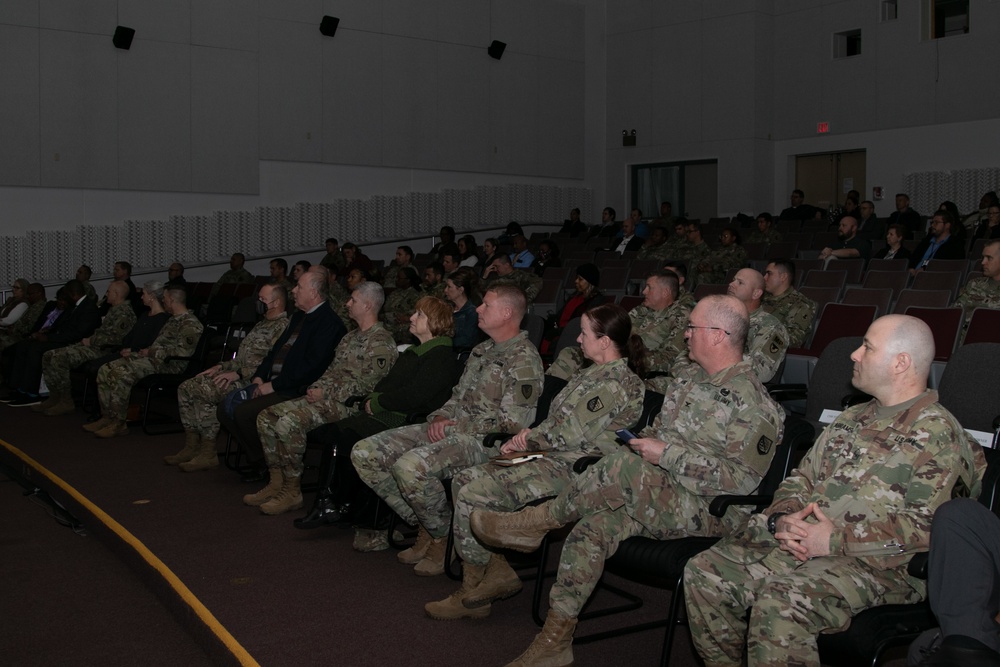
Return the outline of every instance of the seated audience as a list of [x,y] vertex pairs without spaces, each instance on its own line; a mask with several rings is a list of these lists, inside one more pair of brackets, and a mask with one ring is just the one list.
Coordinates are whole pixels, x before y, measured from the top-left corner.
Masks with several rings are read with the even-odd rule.
[[748,256],[741,244],[738,232],[732,228],[727,228],[722,231],[719,239],[722,246],[718,249],[710,252],[708,256],[698,264],[698,282],[703,283],[720,284],[724,282],[729,271],[747,266]]
[[472,235],[465,235],[459,239],[458,244],[459,255],[461,259],[460,266],[465,267],[475,267],[479,265],[480,261],[478,253],[478,248],[475,239]]
[[775,317],[786,329],[789,339],[788,347],[803,347],[810,331],[818,309],[818,304],[802,294],[794,288],[795,278],[795,264],[789,259],[775,259],[767,264],[764,275],[765,293],[762,298],[761,309]]
[[975,229],[973,236],[973,240],[986,239],[1000,239],[1000,204],[992,204],[987,208],[986,217]]
[[481,275],[485,275],[485,273],[495,261],[502,254],[499,249],[499,243],[497,239],[492,237],[486,239],[483,246],[484,254],[485,255],[481,263],[480,267],[482,270]]
[[[230,261],[230,269],[222,274],[217,280],[211,289],[210,298],[216,295],[224,284],[245,284],[254,282],[254,278],[252,274],[244,268],[245,260],[245,256],[241,253],[237,252],[232,255]],[[116,274],[116,279],[119,279]]]
[[983,275],[970,279],[960,293],[954,304],[964,307],[965,319],[963,333],[963,338],[976,308],[985,308],[1000,309],[1000,238],[989,242],[984,248],[981,263]]
[[564,328],[573,320],[582,316],[584,312],[604,302],[606,298],[599,290],[600,272],[596,265],[588,263],[577,267],[574,283],[575,291],[566,302],[561,312],[557,315],[553,313],[546,318],[545,330],[540,350],[541,354],[548,354],[552,352]]
[[[326,268],[334,275],[342,275],[347,264],[347,260],[340,250],[339,243],[336,238],[328,238],[325,242],[326,253],[319,263]],[[306,271],[311,264],[307,262]]]
[[774,226],[773,216],[767,212],[761,212],[756,218],[756,230],[747,237],[747,242],[756,243],[773,243],[782,241],[782,235]]
[[[531,268],[535,258],[534,254],[529,250],[527,240],[523,234],[515,234],[511,239],[513,250],[510,254],[511,264],[517,269],[526,269]],[[444,267],[448,272],[448,265]]]
[[922,270],[931,259],[965,259],[964,243],[951,234],[957,221],[949,211],[936,211],[932,218],[929,233],[922,239],[913,252],[910,259],[910,273],[915,275],[918,271]]
[[858,236],[870,242],[883,239],[886,232],[886,227],[885,222],[879,220],[876,215],[874,203],[868,200],[864,200],[859,206],[856,214],[851,216],[856,218],[858,222]]
[[893,224],[888,227],[885,238],[886,245],[874,254],[872,258],[879,259],[911,259],[911,252],[903,245],[903,240],[906,234],[905,228],[898,224]]
[[537,296],[542,284],[542,279],[529,270],[520,270],[514,268],[509,257],[501,255],[493,264],[484,271],[483,278],[488,286],[504,283],[514,284],[525,293],[529,308]]
[[531,268],[539,276],[543,276],[546,268],[551,267],[562,267],[562,262],[559,256],[560,252],[559,248],[555,241],[546,239],[540,242],[538,252]]
[[844,259],[861,258],[867,260],[871,257],[871,243],[858,235],[858,224],[855,218],[848,216],[842,218],[838,226],[839,243],[835,246],[823,248],[819,254],[820,259]]
[[407,245],[403,245],[396,248],[394,261],[386,270],[383,276],[382,283],[383,287],[387,289],[394,289],[397,285],[397,275],[400,269],[412,266],[414,253],[411,247]]
[[31,283],[24,288],[27,307],[21,316],[11,325],[0,329],[0,353],[12,345],[24,339],[36,329],[36,324],[40,325],[39,319],[46,307],[45,288],[39,283]]
[[415,305],[422,293],[417,289],[420,285],[420,278],[415,268],[408,266],[399,270],[396,275],[396,287],[384,302],[384,306],[381,317],[388,331],[398,344],[407,344],[411,342],[411,335],[409,331],[409,320],[414,311]]
[[461,267],[449,275],[445,281],[444,296],[453,306],[453,346],[459,350],[470,349],[479,343],[482,337],[478,324],[478,315],[476,310],[481,302],[481,297],[479,291],[479,280],[475,271],[467,267]]
[[12,295],[3,305],[2,309],[0,309],[0,331],[7,330],[17,322],[27,311],[29,306],[27,292],[29,284],[27,280],[23,278],[18,278],[13,284],[11,290]]

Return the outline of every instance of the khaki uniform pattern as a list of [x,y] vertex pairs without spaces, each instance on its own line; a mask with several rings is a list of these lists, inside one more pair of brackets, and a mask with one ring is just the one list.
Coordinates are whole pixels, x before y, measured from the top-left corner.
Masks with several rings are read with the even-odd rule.
[[70,371],[86,361],[94,360],[107,352],[103,348],[121,345],[122,341],[136,323],[136,316],[130,302],[126,301],[109,309],[101,324],[90,337],[89,346],[78,343],[44,352],[42,360],[43,374],[50,392],[68,394],[71,389]]
[[451,510],[440,480],[451,477],[464,468],[487,462],[488,454],[482,443],[483,435],[493,432],[515,433],[533,422],[543,377],[542,363],[536,348],[528,341],[526,332],[521,332],[503,344],[488,340],[473,348],[463,373],[450,398],[441,409],[430,415],[429,422],[440,416],[457,422],[445,429],[445,438],[432,444],[427,437],[427,424],[417,424],[390,430],[360,441],[352,450],[352,459],[361,479],[386,501],[398,515],[412,525],[419,521],[433,537],[446,536],[451,519]]
[[774,243],[781,242],[783,238],[782,234],[773,226],[765,232],[762,232],[758,229],[756,230],[747,237],[746,242],[755,243]]
[[20,318],[5,331],[0,332],[0,351],[24,339],[30,333],[36,321],[41,315],[46,305],[46,301],[42,300],[33,304],[29,304],[28,308]]
[[181,373],[188,361],[165,361],[168,356],[189,356],[194,353],[203,330],[202,324],[192,312],[172,316],[163,327],[150,347],[148,356],[143,358],[135,356],[116,360],[102,366],[97,374],[98,394],[103,416],[120,421],[125,421],[132,388],[139,379],[154,373]]
[[699,366],[693,366],[671,383],[662,409],[651,427],[643,430],[639,437],[653,437],[667,444],[656,466],[623,447],[578,476],[548,505],[553,518],[564,523],[579,519],[565,541],[550,599],[551,608],[568,617],[576,617],[600,580],[606,559],[615,553],[621,541],[633,536],[667,539],[691,535],[708,536],[722,535],[740,523],[737,518],[717,519],[708,512],[712,499],[721,494],[749,494],[759,486],[783,434],[783,410],[768,395],[746,361],[710,376]]
[[532,305],[540,290],[542,285],[542,278],[530,270],[522,269],[515,269],[512,273],[506,276],[499,277],[494,280],[489,281],[486,289],[493,285],[506,283],[516,285],[524,291],[527,299],[527,303],[529,307]]
[[220,388],[212,381],[213,375],[199,375],[183,382],[178,389],[178,404],[181,421],[186,431],[199,433],[204,438],[213,439],[217,437],[220,427],[217,417],[217,407],[229,392],[248,385],[259,365],[288,326],[289,319],[286,313],[282,313],[273,320],[264,319],[258,322],[242,341],[234,358],[220,363],[219,373],[235,371],[241,376],[224,388]]
[[665,260],[671,257],[672,248],[667,241],[657,246],[650,245],[643,245],[637,253],[636,258],[642,260],[648,259]]
[[232,269],[228,270],[216,281],[211,290],[210,295],[213,296],[217,293],[222,285],[227,284],[231,284],[254,283],[254,276],[245,269],[241,267],[240,269]]
[[608,454],[618,449],[615,432],[620,429],[633,427],[642,413],[644,391],[642,382],[629,368],[624,358],[601,365],[595,365],[578,373],[553,400],[547,418],[532,429],[529,435],[530,449],[551,452],[544,458],[508,467],[496,466],[490,463],[467,468],[453,477],[452,490],[455,501],[453,524],[456,548],[465,562],[484,565],[489,561],[490,553],[472,534],[469,521],[472,510],[512,511],[532,501],[557,494],[572,479],[574,462],[585,455]]
[[789,336],[785,326],[776,318],[759,307],[750,316],[750,322],[744,359],[750,361],[761,382],[767,382],[772,379],[784,360],[789,343]]
[[963,334],[963,340],[974,310],[980,308],[1000,309],[1000,280],[994,280],[985,276],[979,276],[969,281],[957,298],[956,304],[965,307],[965,318]]
[[[684,588],[692,635],[700,655],[708,664],[740,666],[745,643],[750,666],[820,665],[816,644],[817,633],[845,628],[855,614],[874,605],[917,602],[926,596],[926,582],[909,576],[906,567],[913,553],[928,550],[930,522],[937,507],[954,496],[978,496],[985,460],[981,448],[968,437],[952,415],[938,403],[935,391],[928,391],[902,405],[884,408],[874,401],[845,410],[823,433],[798,467],[779,487],[773,503],[763,514],[754,514],[734,535],[691,560],[685,569]],[[829,555],[800,562],[781,550],[765,525],[770,514],[797,512],[814,501],[834,524]],[[752,607],[749,624],[745,612]]]
[[411,343],[412,335],[409,331],[409,318],[415,310],[415,306],[422,294],[412,286],[402,289],[396,289],[388,296],[383,307],[382,318],[386,328],[398,344]]
[[310,387],[323,390],[323,398],[310,404],[305,397],[279,403],[260,412],[257,418],[257,427],[268,467],[281,467],[286,477],[300,477],[308,432],[321,425],[342,420],[358,412],[358,408],[348,408],[345,403],[349,397],[369,394],[380,380],[387,375],[399,355],[391,335],[380,323],[376,323],[366,331],[356,330],[346,334],[338,345],[334,360],[324,375]]
[[789,340],[789,347],[802,347],[811,328],[819,305],[791,286],[782,296],[774,296],[769,293],[765,293],[760,308],[772,315],[785,326]]
[[723,247],[711,252],[701,263],[708,264],[708,269],[699,272],[699,282],[717,284],[724,283],[729,270],[746,267],[748,263],[748,257],[744,247],[735,243],[727,247]]
[[346,305],[351,296],[350,292],[338,282],[334,281],[330,287],[330,291],[328,297],[328,301],[332,309],[340,318],[344,324],[347,331],[351,331],[357,328],[357,324],[350,316]]

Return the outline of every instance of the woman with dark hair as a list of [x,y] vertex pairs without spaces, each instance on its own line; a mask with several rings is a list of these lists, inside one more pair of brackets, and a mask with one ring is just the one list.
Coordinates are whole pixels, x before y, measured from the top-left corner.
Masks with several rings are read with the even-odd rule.
[[396,287],[386,299],[383,309],[382,315],[386,328],[392,333],[395,340],[398,344],[406,344],[410,342],[409,320],[414,311],[415,304],[420,297],[420,278],[415,268],[409,266],[399,268],[396,275]]
[[574,374],[552,401],[546,417],[535,426],[523,429],[500,447],[500,454],[529,451],[546,451],[545,457],[509,467],[486,464],[465,469],[453,477],[455,545],[463,562],[463,581],[459,590],[443,600],[429,603],[424,608],[432,618],[443,620],[487,616],[491,602],[511,596],[521,589],[520,579],[501,554],[487,549],[472,534],[469,520],[473,510],[482,509],[513,511],[540,498],[557,495],[574,478],[573,464],[584,456],[610,454],[622,448],[616,441],[616,430],[634,427],[643,412],[644,383],[630,366],[643,367],[646,349],[638,335],[634,334],[628,312],[617,304],[602,304],[583,314],[581,333],[578,339],[584,355],[592,364]]
[[475,239],[472,235],[465,235],[458,240],[458,244],[459,254],[461,258],[460,267],[474,267],[478,265],[480,261],[478,253],[478,248]]
[[[321,486],[310,512],[293,523],[298,528],[309,529],[337,522],[359,509],[354,500],[359,493],[368,493],[373,503],[378,499],[359,479],[350,459],[351,450],[358,441],[388,429],[405,425],[409,414],[431,413],[446,402],[457,379],[458,370],[452,345],[453,323],[452,306],[437,297],[425,296],[417,301],[409,324],[410,332],[420,342],[400,354],[394,366],[363,401],[361,413],[340,421],[320,427],[323,450],[319,476]],[[378,536],[374,530],[359,529],[359,538],[367,543],[364,550],[387,547],[384,528]]]
[[479,292],[479,280],[474,270],[467,267],[461,267],[446,277],[444,295],[454,306],[454,333],[453,344],[456,349],[469,349],[480,342],[481,337],[476,309],[481,301],[481,296]]
[[27,292],[29,284],[27,280],[23,278],[19,278],[12,284],[12,295],[4,304],[0,312],[0,328],[6,328],[14,324],[24,313],[28,308]]
[[596,265],[589,263],[577,267],[576,276],[574,283],[576,290],[566,303],[558,316],[551,315],[547,318],[545,332],[540,350],[542,354],[547,354],[554,346],[566,325],[573,319],[581,316],[583,312],[603,302],[605,297],[598,288],[600,277],[599,269]]
[[482,270],[481,275],[487,270],[502,253],[500,251],[499,242],[497,238],[489,237],[484,242],[483,248],[485,256],[480,266]]

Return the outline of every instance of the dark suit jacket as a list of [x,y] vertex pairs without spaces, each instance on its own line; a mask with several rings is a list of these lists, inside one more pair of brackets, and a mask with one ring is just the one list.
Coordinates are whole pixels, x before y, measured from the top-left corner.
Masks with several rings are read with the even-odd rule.
[[89,337],[100,324],[101,319],[95,299],[87,296],[84,300],[59,317],[54,325],[47,335],[47,342],[67,345],[78,342],[84,338]]
[[[33,324],[30,333],[34,333],[40,331],[47,319],[50,313],[57,307],[57,300],[48,300],[46,303],[41,313]],[[56,322],[65,315],[65,311],[56,318]],[[54,322],[52,326],[56,326]]]
[[[271,383],[275,392],[299,396],[304,395],[309,386],[323,375],[333,359],[336,347],[347,331],[342,321],[325,302],[311,313],[307,314],[300,310],[295,311],[288,326],[256,370],[254,376]],[[272,367],[278,353],[301,323],[302,327],[298,337],[285,357],[280,374],[272,379]]]
[[[963,241],[952,235],[939,247],[931,259],[965,259],[965,250]],[[917,245],[910,258],[910,268],[916,268],[920,265],[927,250],[931,242],[932,236],[928,235]]]
[[[635,234],[631,240],[626,245],[625,251],[637,251],[642,247],[646,240]],[[610,243],[607,249],[610,250],[616,250],[621,243],[621,239],[613,239],[612,243]]]

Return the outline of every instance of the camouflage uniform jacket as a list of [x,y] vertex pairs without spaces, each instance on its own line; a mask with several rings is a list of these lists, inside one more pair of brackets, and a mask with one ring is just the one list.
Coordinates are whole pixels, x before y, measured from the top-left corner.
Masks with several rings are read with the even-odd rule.
[[776,228],[772,227],[765,232],[761,232],[759,229],[750,234],[747,238],[745,242],[756,243],[775,243],[780,242],[784,239],[782,235]]
[[662,246],[662,253],[666,259],[671,259],[682,260],[689,245],[685,237],[672,234]]
[[337,346],[335,356],[332,363],[320,378],[309,387],[324,390],[323,399],[336,401],[342,403],[352,396],[366,395],[371,392],[380,379],[388,373],[398,357],[396,345],[392,337],[381,323],[376,323],[366,331],[356,330],[345,335]]
[[687,265],[689,273],[695,272],[699,264],[707,260],[711,253],[711,248],[703,241],[697,244],[688,243],[682,246],[683,255],[681,258]]
[[693,295],[693,293],[687,290],[682,287],[679,295],[677,299],[677,303],[681,304],[690,311],[694,308],[697,302]]
[[648,259],[665,260],[670,256],[671,248],[667,242],[657,245],[652,245],[644,244],[637,253],[636,259]]
[[445,406],[428,416],[430,421],[439,415],[457,422],[450,430],[467,435],[479,436],[494,432],[516,433],[533,422],[543,380],[543,367],[538,351],[530,342],[525,331],[500,344],[490,339],[473,348],[462,375]]
[[105,316],[101,324],[90,337],[89,344],[92,348],[97,349],[120,346],[125,336],[129,333],[136,322],[136,314],[130,302],[126,300],[122,303],[112,307]]
[[435,285],[428,287],[427,285],[423,285],[421,289],[422,296],[431,296],[448,301],[444,295],[444,291],[446,286],[444,280]]
[[213,286],[211,293],[213,295],[217,293],[222,284],[245,283],[250,283],[254,282],[254,276],[245,269],[241,267],[240,269],[231,269],[222,274]]
[[994,280],[985,276],[981,276],[969,281],[959,295],[955,303],[965,308],[965,326],[967,327],[975,308],[982,307],[996,309],[1000,309],[1000,280]]
[[648,350],[647,365],[649,372],[667,372],[677,356],[686,350],[685,332],[691,307],[678,300],[663,310],[655,311],[643,305],[634,308],[629,315],[632,322],[633,333],[639,335]]
[[711,283],[723,283],[729,270],[736,268],[742,268],[748,265],[748,257],[744,247],[735,243],[727,247],[723,247],[711,252],[701,263],[708,264],[707,270],[700,272],[700,282]]
[[486,289],[495,284],[511,283],[516,285],[525,292],[529,306],[533,303],[541,288],[542,284],[542,278],[533,273],[532,271],[520,269],[515,269],[512,273],[489,282]]
[[[765,526],[769,516],[775,513],[794,513],[815,502],[835,526],[830,541],[831,557],[855,557],[875,569],[905,568],[913,553],[928,550],[931,520],[938,506],[954,497],[977,497],[986,463],[981,447],[967,435],[954,417],[937,402],[937,392],[930,390],[900,405],[883,407],[875,400],[845,410],[822,434],[794,471],[776,491],[772,505],[761,514],[754,515],[734,538],[715,547],[736,562],[755,562],[779,547]],[[915,589],[922,592],[926,582],[910,579]]]
[[21,340],[31,333],[36,322],[44,310],[47,302],[43,299],[33,304],[29,304],[28,308],[18,320],[8,328],[7,333],[13,340]]
[[[643,430],[639,437],[652,437],[667,443],[658,464],[689,493],[706,498],[706,504],[713,497],[725,494],[749,494],[757,488],[768,469],[776,447],[783,435],[784,411],[767,393],[747,362],[742,361],[711,376],[695,363],[679,368],[665,395],[663,408],[651,426]],[[734,521],[736,515],[730,511],[723,522],[736,526],[745,515]]]
[[785,293],[779,296],[775,296],[769,293],[765,293],[761,305],[761,309],[771,314],[783,324],[788,332],[789,342],[789,347],[802,347],[810,330],[817,311],[817,304],[791,286]]
[[595,364],[575,374],[553,400],[547,418],[531,429],[528,439],[535,445],[534,449],[566,452],[571,451],[583,454],[609,454],[621,447],[616,444],[615,430],[632,427],[642,414],[644,388],[642,380],[628,368],[627,359],[619,359],[603,364]]
[[[397,343],[404,344],[410,342],[412,335],[409,331],[409,318],[414,312],[416,303],[422,295],[416,288],[408,287],[401,289],[395,289],[386,299],[382,312],[382,319],[386,327]],[[406,318],[401,322],[399,320],[401,316]]]
[[750,361],[761,382],[767,382],[772,379],[784,359],[788,346],[789,337],[785,326],[772,315],[765,312],[762,308],[758,307],[751,315],[744,356],[744,360]]
[[346,266],[346,259],[342,253],[339,251],[335,253],[326,253],[319,263],[333,273],[333,274],[338,275],[343,272],[343,271]]
[[187,357],[193,355],[203,331],[203,325],[190,310],[180,314],[171,316],[169,320],[164,324],[157,337],[148,349],[148,358],[152,363],[157,372],[169,374],[182,373],[187,364],[188,360],[178,360],[166,361],[167,357],[175,356],[180,357]]
[[273,320],[264,319],[257,323],[240,344],[234,358],[223,361],[220,365],[221,372],[235,371],[241,379],[250,380],[263,359],[267,356],[274,344],[288,326],[289,320],[287,313],[282,312]]
[[351,296],[347,289],[338,282],[334,281],[329,289],[328,301],[332,310],[338,315],[343,322],[347,331],[350,331],[357,328],[357,324],[350,316],[346,305]]

